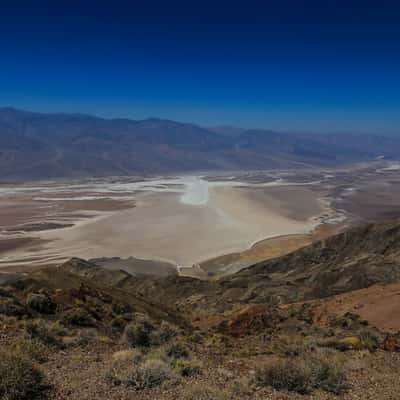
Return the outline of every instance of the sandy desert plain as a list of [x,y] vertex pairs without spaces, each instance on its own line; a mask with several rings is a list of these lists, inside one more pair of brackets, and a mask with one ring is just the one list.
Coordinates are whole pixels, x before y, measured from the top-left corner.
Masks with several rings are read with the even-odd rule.
[[356,223],[400,217],[400,163],[379,160],[372,162],[331,169],[308,169],[292,171],[254,171],[144,178],[136,177],[89,178],[15,183],[7,182],[0,183],[0,269],[2,274],[26,271],[41,265],[56,264],[72,257],[91,259],[108,268],[124,269],[131,272],[163,274],[172,273],[202,277],[211,277],[236,271],[262,259],[283,254]]

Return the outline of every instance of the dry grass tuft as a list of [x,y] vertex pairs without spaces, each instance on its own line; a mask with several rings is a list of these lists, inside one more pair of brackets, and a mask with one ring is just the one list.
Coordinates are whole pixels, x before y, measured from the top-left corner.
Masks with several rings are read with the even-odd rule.
[[30,400],[42,398],[44,394],[43,375],[28,359],[18,355],[3,351],[0,351],[0,398],[6,400]]

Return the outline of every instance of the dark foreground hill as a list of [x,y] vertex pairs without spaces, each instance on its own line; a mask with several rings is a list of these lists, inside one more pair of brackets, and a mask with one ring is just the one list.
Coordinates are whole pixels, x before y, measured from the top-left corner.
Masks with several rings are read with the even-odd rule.
[[53,399],[149,399],[171,400],[330,399],[396,399],[400,389],[400,228],[399,221],[355,228],[279,258],[260,263],[238,273],[216,281],[203,281],[171,275],[165,277],[133,276],[124,271],[106,270],[92,262],[74,259],[59,266],[43,268],[23,276],[4,275],[0,289],[0,400]]
[[47,114],[35,113],[8,108],[0,108],[0,175],[2,179],[34,179],[60,177],[93,176],[170,173],[188,171],[287,168],[315,165],[334,165],[339,163],[373,159],[377,157],[398,158],[400,154],[400,139],[360,135],[317,135],[281,133],[265,130],[210,129],[191,124],[181,123],[167,120],[151,119],[137,121],[125,119],[105,119],[79,114]]

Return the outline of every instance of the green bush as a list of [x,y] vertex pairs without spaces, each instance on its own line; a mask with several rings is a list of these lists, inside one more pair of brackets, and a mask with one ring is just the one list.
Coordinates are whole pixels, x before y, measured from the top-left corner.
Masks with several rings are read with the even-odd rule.
[[43,375],[32,363],[25,358],[18,355],[7,353],[9,352],[0,351],[0,398],[6,400],[33,400],[42,397],[44,388],[43,381]]

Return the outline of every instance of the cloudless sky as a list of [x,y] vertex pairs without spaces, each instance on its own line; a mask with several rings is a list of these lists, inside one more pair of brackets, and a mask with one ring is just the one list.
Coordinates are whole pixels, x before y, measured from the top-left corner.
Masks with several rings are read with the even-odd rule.
[[293,0],[265,1],[144,1],[98,0],[8,1],[0,0],[0,105],[47,112],[61,111],[90,113],[107,117],[127,117],[136,119],[159,117],[210,125],[229,125],[302,131],[400,133],[400,1],[333,1],[329,0],[309,1]]

